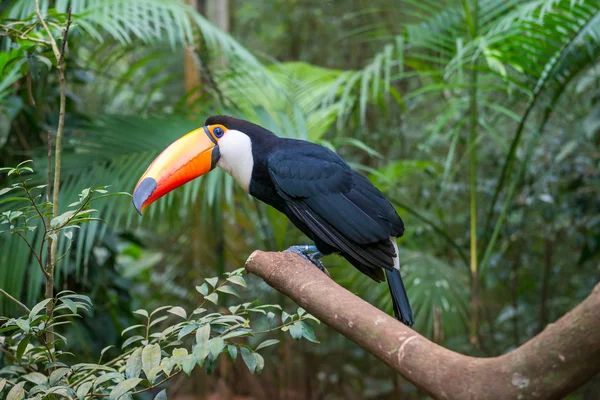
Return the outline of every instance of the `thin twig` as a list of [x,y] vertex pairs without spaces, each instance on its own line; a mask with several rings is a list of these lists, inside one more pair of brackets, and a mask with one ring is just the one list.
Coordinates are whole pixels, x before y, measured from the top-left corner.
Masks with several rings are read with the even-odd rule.
[[51,45],[52,44],[48,41],[41,39],[31,37],[26,35],[26,33],[21,32],[18,30],[10,27],[6,25],[0,24],[0,28],[4,29],[10,37],[10,35],[8,31],[12,31],[13,33],[13,37],[24,40],[26,40],[41,44],[47,45]]
[[[46,202],[50,204],[51,196],[51,191],[52,177],[51,173],[52,167],[52,132],[48,129],[47,136],[47,144],[48,150],[47,159],[47,163]],[[47,263],[49,263],[51,250],[51,243],[52,242],[48,241],[46,255]],[[51,221],[49,215],[46,221],[46,226],[51,226]],[[44,243],[46,236],[47,232],[46,230],[43,237],[41,247],[43,248]],[[42,256],[42,252],[40,250],[40,257]]]
[[35,200],[31,195],[30,191],[27,187],[26,181],[22,176],[20,172],[17,172],[19,178],[23,186],[23,190],[24,190],[28,198],[32,204],[35,209],[37,213],[40,217],[44,225],[44,230],[47,230],[47,228],[44,217],[39,208]]
[[29,248],[31,252],[35,257],[37,260],[39,264],[43,274],[48,278],[48,274],[46,270],[44,269],[42,261],[40,257],[32,246],[22,233],[17,231],[16,233],[20,236],[27,245]]
[[[39,0],[35,0],[36,12],[39,20],[49,37],[50,43],[55,57],[57,61],[57,70],[59,79],[60,93],[59,119],[57,129],[57,136],[55,146],[55,159],[54,178],[52,208],[52,215],[57,216],[59,209],[60,170],[61,164],[61,154],[63,133],[64,131],[66,107],[66,85],[64,63],[64,54],[65,44],[69,27],[71,23],[71,7],[68,8],[68,16],[66,26],[63,35],[63,42],[60,50],[41,12]],[[54,295],[54,269],[58,247],[58,240],[50,239],[50,250],[49,259],[46,270],[48,274],[46,279],[45,298],[52,298]],[[47,334],[47,340],[52,348],[53,338],[51,329]],[[50,318],[53,311],[53,305],[51,301],[47,307],[47,313]]]
[[[43,335],[38,336],[38,337],[45,347],[47,351],[49,359],[51,362],[55,362],[55,358],[49,345],[48,342],[43,339]],[[50,303],[52,303],[51,301]]]
[[0,288],[0,293],[4,294],[7,297],[25,310],[25,311],[29,313],[30,311],[30,310],[26,305],[22,303],[14,297],[8,293],[4,290]]
[[71,17],[72,17],[71,12],[71,7],[69,7],[68,12],[67,22],[63,34],[60,52],[60,57],[58,61],[58,64],[63,64],[64,58],[65,49],[67,41],[67,37],[70,26],[72,22]]

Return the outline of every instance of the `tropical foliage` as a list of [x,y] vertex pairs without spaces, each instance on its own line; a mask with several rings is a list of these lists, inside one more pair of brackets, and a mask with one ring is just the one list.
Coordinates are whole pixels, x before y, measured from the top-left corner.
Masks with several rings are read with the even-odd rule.
[[[593,0],[450,0],[350,2],[288,1],[259,2],[230,0],[232,30],[225,32],[191,6],[176,0],[41,0],[40,4],[58,39],[70,5],[73,24],[69,33],[66,57],[67,95],[61,205],[71,204],[84,189],[110,185],[110,192],[130,192],[150,161],[171,141],[202,124],[208,115],[226,113],[254,121],[283,136],[302,138],[333,148],[372,180],[393,202],[408,228],[399,243],[409,294],[415,308],[418,331],[451,348],[477,355],[498,355],[520,344],[579,302],[599,279],[600,235],[598,72],[600,49],[600,4]],[[206,277],[238,269],[254,248],[277,250],[306,241],[282,216],[245,195],[227,175],[216,171],[166,196],[139,218],[127,197],[97,200],[93,207],[105,222],[87,222],[70,237],[60,236],[60,255],[69,249],[58,265],[56,287],[90,294],[99,311],[69,344],[91,354],[118,340],[119,332],[134,322],[126,315],[136,307],[157,308],[169,302],[194,307],[187,294]],[[8,1],[0,5],[2,41],[0,95],[0,158],[4,167],[32,158],[38,174],[31,176],[31,188],[46,183],[47,130],[56,135],[59,101],[56,65],[47,46],[20,37],[44,39],[33,1]],[[261,375],[265,382],[307,395],[305,386],[344,397],[416,394],[356,348],[321,328],[317,332],[324,344],[304,349],[293,358],[285,348],[276,356],[292,374],[302,374],[312,386],[275,371]],[[22,239],[13,234],[0,236],[0,287],[27,304],[39,302],[45,277]],[[372,283],[335,256],[324,259],[335,280],[379,307],[392,311],[386,285]],[[285,300],[259,283],[249,285],[250,297],[284,304]],[[43,241],[42,229],[21,232],[37,248]],[[0,196],[0,212],[14,211],[5,200],[11,193]],[[202,77],[195,84],[185,83],[190,71]],[[3,310],[17,312],[10,300],[3,299]],[[93,335],[101,320],[107,335]],[[319,371],[305,367],[319,360]],[[4,179],[6,188],[19,182]],[[258,387],[245,388],[256,395]]]

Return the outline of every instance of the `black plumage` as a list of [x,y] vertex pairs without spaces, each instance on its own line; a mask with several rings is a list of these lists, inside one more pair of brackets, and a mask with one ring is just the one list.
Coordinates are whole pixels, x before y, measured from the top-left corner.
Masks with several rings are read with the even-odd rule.
[[363,273],[379,282],[383,281],[385,270],[394,305],[394,313],[398,319],[410,326],[414,320],[399,271],[394,268],[396,253],[392,240],[403,235],[404,224],[389,201],[368,179],[355,171],[336,153],[322,146],[306,141],[282,138],[255,124],[225,116],[214,116],[205,121],[207,125],[218,124],[243,132],[251,138],[254,165],[249,188],[250,194],[287,215],[293,224],[311,239],[322,254],[339,253]]

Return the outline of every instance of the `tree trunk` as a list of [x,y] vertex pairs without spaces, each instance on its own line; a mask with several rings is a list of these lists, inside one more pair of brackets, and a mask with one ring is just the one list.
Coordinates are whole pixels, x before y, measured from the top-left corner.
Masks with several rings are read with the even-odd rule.
[[488,358],[477,358],[459,354],[437,345],[341,287],[307,261],[292,253],[268,253],[256,251],[247,260],[246,269],[264,279],[268,284],[290,297],[306,310],[326,324],[377,357],[416,386],[436,399],[559,399],[584,383],[600,371],[600,283],[596,286],[588,298],[560,319],[546,327],[541,333],[513,351],[498,357]]

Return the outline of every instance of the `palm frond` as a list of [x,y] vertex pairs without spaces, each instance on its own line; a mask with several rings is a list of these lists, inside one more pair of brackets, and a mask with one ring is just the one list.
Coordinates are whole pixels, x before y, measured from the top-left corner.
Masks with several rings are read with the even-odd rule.
[[[199,30],[208,51],[221,53],[230,59],[239,59],[250,67],[261,68],[261,64],[255,56],[225,32],[221,31],[192,7],[179,0],[57,0],[53,7],[58,14],[65,15],[71,6],[74,24],[86,34],[100,42],[109,37],[124,46],[139,40],[147,45],[159,45],[167,43],[173,48],[195,43],[195,29]],[[33,1],[16,1],[5,13],[6,18],[23,20],[30,18],[35,12],[35,5]],[[48,12],[50,0],[40,0],[40,6],[43,12]]]
[[[518,21],[518,25],[510,28],[511,36],[504,35],[502,41],[497,41],[497,49],[518,66],[520,71],[527,79],[531,88],[531,95],[520,120],[491,202],[486,223],[486,232],[489,231],[496,203],[504,188],[507,178],[511,174],[516,157],[516,153],[521,141],[529,118],[541,99],[550,98],[550,104],[546,109],[542,123],[535,136],[543,133],[544,127],[549,118],[552,107],[558,100],[571,80],[582,71],[594,65],[600,54],[600,4],[594,1],[581,0],[577,2],[570,1],[547,0],[534,2],[537,6],[536,10],[526,5],[522,17],[518,19],[512,15],[507,16],[508,22],[498,24],[505,27],[510,22]],[[495,240],[504,219],[504,212],[496,225],[483,258],[483,265],[489,259]],[[505,200],[504,211],[512,200],[512,196],[508,196]],[[499,31],[493,31],[492,35],[500,35]],[[518,51],[519,47],[523,47],[524,51]],[[516,58],[513,54],[521,55]],[[537,140],[534,136],[531,141]]]

